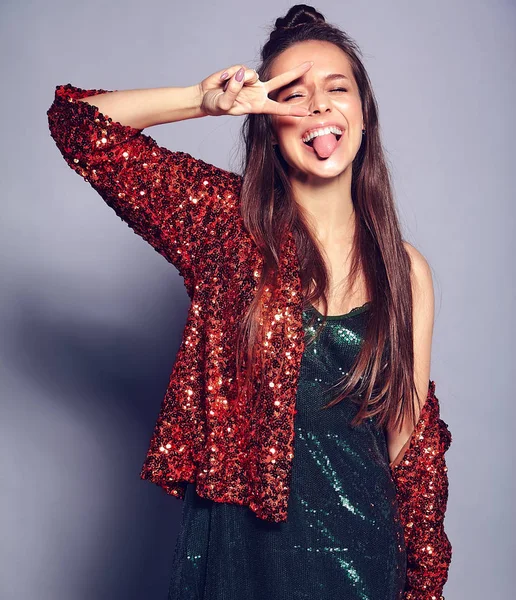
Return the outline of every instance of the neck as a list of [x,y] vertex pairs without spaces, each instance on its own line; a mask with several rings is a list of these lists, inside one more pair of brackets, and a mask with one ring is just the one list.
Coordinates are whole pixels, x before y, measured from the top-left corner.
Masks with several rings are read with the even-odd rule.
[[324,244],[331,244],[336,241],[351,240],[354,234],[355,220],[355,214],[351,194],[351,166],[337,177],[327,178],[316,177],[302,173],[290,174],[290,180],[295,200],[301,208],[319,241]]

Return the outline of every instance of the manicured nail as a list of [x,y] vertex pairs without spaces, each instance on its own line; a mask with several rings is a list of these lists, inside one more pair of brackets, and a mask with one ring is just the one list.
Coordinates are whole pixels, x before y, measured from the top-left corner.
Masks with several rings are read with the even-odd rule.
[[239,82],[241,82],[243,79],[245,70],[242,66],[237,72],[235,76],[235,79]]
[[228,78],[229,76],[228,72],[226,70],[220,77],[221,80],[224,80]]

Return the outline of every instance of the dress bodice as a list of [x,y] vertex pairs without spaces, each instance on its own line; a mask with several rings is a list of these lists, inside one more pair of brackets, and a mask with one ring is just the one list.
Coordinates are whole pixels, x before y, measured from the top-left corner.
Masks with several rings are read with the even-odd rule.
[[[394,484],[390,474],[385,434],[370,417],[354,428],[349,424],[359,407],[347,398],[328,409],[321,408],[331,399],[330,387],[348,372],[360,349],[366,331],[369,303],[342,315],[323,318],[313,306],[303,312],[305,344],[296,397],[295,435],[287,520],[275,523],[260,520],[247,506],[216,502],[196,495],[194,484],[188,484],[181,527],[174,558],[174,572],[169,591],[169,600],[241,600],[297,600],[303,598],[324,598],[328,600],[400,600],[405,581],[406,555]],[[322,328],[315,341],[310,341],[321,324]]]

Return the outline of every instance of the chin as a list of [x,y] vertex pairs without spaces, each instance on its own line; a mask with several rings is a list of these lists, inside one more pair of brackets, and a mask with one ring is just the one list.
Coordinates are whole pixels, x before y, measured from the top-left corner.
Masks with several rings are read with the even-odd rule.
[[331,156],[327,161],[321,161],[317,164],[313,165],[314,164],[307,165],[305,162],[301,167],[295,166],[295,170],[302,173],[306,176],[317,177],[323,179],[331,179],[340,176],[352,167],[352,163],[344,162],[341,160],[331,160]]
[[322,179],[330,179],[340,176],[352,167],[352,160],[349,160],[349,154],[341,151],[335,153],[326,159],[320,159],[314,156],[310,156],[308,160],[306,155],[301,156],[297,155],[285,159],[289,167],[290,172],[305,178],[310,176],[314,177],[318,177]]

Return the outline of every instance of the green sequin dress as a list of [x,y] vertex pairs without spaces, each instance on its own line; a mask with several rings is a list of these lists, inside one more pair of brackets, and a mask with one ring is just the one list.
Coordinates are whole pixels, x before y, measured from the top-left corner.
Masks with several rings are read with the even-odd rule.
[[[183,505],[181,529],[176,543],[168,599],[175,600],[397,600],[402,598],[406,572],[406,552],[394,485],[391,475],[385,433],[374,426],[374,417],[353,428],[349,424],[359,407],[346,399],[326,411],[319,408],[331,399],[326,390],[349,370],[362,343],[370,304],[366,303],[344,315],[328,317],[317,340],[306,346],[302,361],[296,401],[294,454],[287,520],[277,524],[259,519],[247,506],[215,502],[197,495],[193,484],[188,484]],[[312,307],[302,313],[307,342],[324,318]],[[310,326],[309,321],[314,314],[317,320]]]

